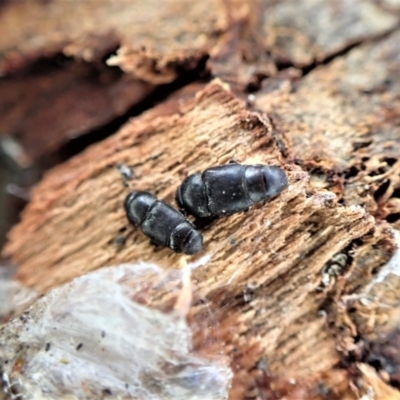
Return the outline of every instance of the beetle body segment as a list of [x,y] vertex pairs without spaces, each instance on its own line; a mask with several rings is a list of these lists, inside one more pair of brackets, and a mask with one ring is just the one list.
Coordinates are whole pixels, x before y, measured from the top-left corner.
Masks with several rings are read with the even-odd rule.
[[201,173],[194,174],[185,179],[176,192],[176,201],[180,208],[193,215],[200,218],[212,217],[232,214],[238,212],[247,210],[251,206],[260,202],[265,201],[279,194],[287,185],[287,178],[283,170],[276,166],[254,165],[229,164],[210,168]]
[[155,196],[147,192],[132,192],[125,199],[124,206],[128,220],[135,226],[142,230],[143,233],[150,238],[151,242],[162,247],[168,247],[178,253],[193,254],[201,250],[203,242],[202,235],[195,229],[194,225],[190,222],[177,210],[165,202],[157,199]]

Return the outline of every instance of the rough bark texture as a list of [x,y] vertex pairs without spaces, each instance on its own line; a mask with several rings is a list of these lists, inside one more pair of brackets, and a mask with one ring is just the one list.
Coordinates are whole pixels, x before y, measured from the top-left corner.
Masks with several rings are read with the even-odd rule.
[[[79,8],[69,1],[37,1],[5,2],[0,11],[0,25],[7,34],[0,37],[0,76],[14,75],[14,78],[0,83],[1,98],[0,103],[0,130],[20,139],[29,157],[33,160],[56,149],[71,138],[85,133],[117,117],[145,98],[155,86],[173,81],[185,71],[195,69],[206,57],[212,73],[219,76],[240,90],[247,87],[254,89],[264,77],[275,76],[280,65],[306,67],[329,58],[363,39],[384,34],[395,27],[398,19],[394,13],[400,6],[393,1],[388,5],[359,0],[327,3],[323,0],[311,0],[300,7],[292,0],[277,2],[273,0],[223,1],[203,1],[195,5],[182,0],[166,0],[161,8],[158,1],[129,1],[116,6],[114,0],[97,2],[83,2]],[[132,77],[121,76],[105,69],[105,58],[109,65],[118,65]],[[23,74],[32,66],[36,66],[36,73]],[[52,71],[47,71],[49,57]],[[35,141],[39,137],[52,139]],[[90,102],[88,97],[91,90],[93,94]],[[118,54],[109,57],[116,49]],[[79,65],[70,66],[73,60]],[[105,101],[112,104],[105,108]],[[61,111],[68,108],[69,114]]]
[[[400,84],[398,2],[342,1],[263,1],[229,2],[165,2],[130,2],[117,9],[114,2],[89,2],[83,7],[72,7],[69,2],[6,3],[0,10],[0,23],[11,31],[7,41],[0,38],[1,72],[15,76],[0,81],[0,86],[23,89],[30,81],[43,94],[51,87],[60,102],[40,107],[29,98],[20,101],[10,114],[3,105],[3,129],[12,134],[19,133],[15,120],[20,120],[22,143],[34,143],[31,157],[51,151],[65,141],[69,131],[79,135],[121,114],[159,85],[173,81],[185,71],[197,68],[208,57],[207,70],[221,78],[209,83],[193,83],[124,125],[118,132],[48,172],[34,191],[20,223],[11,231],[3,253],[18,265],[17,280],[43,292],[85,273],[108,265],[143,260],[168,268],[179,268],[181,255],[152,247],[146,237],[128,224],[121,204],[130,188],[149,191],[172,203],[176,187],[188,174],[231,161],[280,165],[287,172],[290,187],[271,202],[213,222],[204,228],[204,251],[187,259],[194,261],[207,254],[208,261],[192,273],[195,294],[212,308],[224,353],[230,357],[234,376],[230,399],[356,399],[373,391],[378,399],[399,398],[400,374],[399,336],[400,306],[398,259],[386,266],[396,250],[396,230],[400,228],[399,91]],[[55,73],[41,72],[39,77],[30,72],[32,61],[61,52],[75,61]],[[81,118],[68,118],[63,106],[78,97],[87,105],[84,92],[93,99],[99,115],[78,105],[75,109]],[[115,166],[120,162],[132,168],[134,176],[126,188]],[[85,70],[101,65],[100,86],[85,79]],[[54,115],[57,139],[43,140],[47,121]],[[126,72],[112,72],[101,59],[118,46],[118,51],[106,61]],[[203,312],[202,303],[194,301],[190,312],[194,319]],[[45,25],[31,15],[47,15]],[[72,77],[67,91],[62,83],[67,75]],[[28,132],[32,123],[39,140]],[[23,21],[17,29],[11,22]],[[30,108],[35,117],[25,117]]]
[[400,167],[398,156],[400,149],[398,119],[398,95],[400,79],[398,55],[400,51],[400,36],[397,32],[382,40],[361,46],[326,66],[318,68],[302,79],[280,79],[267,81],[263,89],[255,95],[254,107],[267,114],[271,119],[276,130],[283,134],[282,145],[288,157],[312,172],[311,185],[316,188],[328,188],[336,193],[345,205],[356,204],[365,206],[368,211],[379,219],[389,219],[398,228],[398,221],[400,214],[400,205],[398,196]]
[[[269,121],[249,112],[220,84],[214,83],[199,92],[194,100],[182,106],[178,114],[149,119],[146,115],[129,123],[117,134],[49,173],[35,191],[31,202],[24,212],[23,221],[10,233],[10,241],[4,250],[19,266],[17,278],[26,284],[43,291],[89,271],[103,266],[135,260],[150,260],[167,268],[178,266],[180,256],[167,249],[155,250],[144,235],[128,225],[121,204],[127,192],[115,167],[118,162],[132,167],[136,178],[129,184],[135,189],[148,190],[171,202],[176,187],[187,174],[234,159],[247,163],[269,163],[285,165]],[[255,207],[247,212],[218,220],[206,230],[204,252],[211,257],[209,262],[194,273],[193,279],[201,296],[210,300],[218,313],[227,353],[231,355],[236,372],[231,398],[242,398],[250,387],[255,385],[256,374],[251,372],[262,358],[268,359],[268,370],[273,375],[303,380],[306,375],[308,384],[316,386],[324,372],[334,370],[340,359],[335,349],[335,342],[319,312],[325,298],[315,294],[321,283],[321,272],[325,264],[337,253],[374,228],[374,220],[359,206],[344,207],[336,203],[334,194],[328,191],[307,192],[307,174],[292,165],[286,165],[290,183],[289,189],[266,206]],[[251,290],[251,301],[246,305],[245,290]],[[121,234],[127,239],[124,245],[117,244]]]

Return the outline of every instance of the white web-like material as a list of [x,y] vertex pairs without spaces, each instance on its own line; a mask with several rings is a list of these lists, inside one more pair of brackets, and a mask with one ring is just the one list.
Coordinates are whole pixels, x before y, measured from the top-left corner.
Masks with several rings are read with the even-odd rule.
[[[83,399],[108,398],[131,399],[218,400],[227,398],[232,376],[230,368],[225,363],[199,357],[191,350],[192,332],[187,323],[184,310],[188,308],[180,293],[185,290],[185,276],[181,269],[165,271],[152,264],[140,263],[121,265],[102,269],[78,278],[38,299],[28,311],[4,325],[0,333],[0,363],[4,381],[11,392],[25,399],[45,398],[50,399],[74,398]],[[176,294],[173,305],[166,311],[170,294]]]
[[17,314],[21,312],[25,309],[38,297],[38,293],[34,290],[24,286],[20,283],[12,279],[11,274],[9,271],[13,269],[10,267],[4,267],[0,266],[0,324],[2,319],[12,314]]

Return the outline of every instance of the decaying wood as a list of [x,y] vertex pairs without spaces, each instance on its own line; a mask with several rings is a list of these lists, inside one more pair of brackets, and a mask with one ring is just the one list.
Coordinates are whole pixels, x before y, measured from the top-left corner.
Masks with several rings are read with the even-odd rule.
[[[229,0],[218,2],[206,1],[196,4],[190,4],[182,0],[164,1],[162,8],[155,0],[144,3],[137,0],[124,3],[122,7],[116,7],[111,0],[95,4],[91,2],[83,3],[82,7],[75,7],[70,2],[52,1],[48,2],[6,3],[2,8],[0,17],[3,28],[7,33],[0,40],[0,71],[3,76],[24,66],[31,60],[57,52],[89,61],[98,60],[119,42],[124,45],[113,62],[132,72],[136,76],[153,83],[171,81],[182,66],[197,58],[209,54],[212,60],[238,52],[240,62],[254,67],[258,57],[263,57],[257,49],[270,51],[274,61],[289,62],[297,66],[307,66],[315,60],[324,60],[328,57],[363,39],[380,35],[394,28],[398,21],[396,4],[378,4],[363,0],[326,4],[325,0],[313,0],[298,7],[295,0],[273,1],[250,0],[246,1]],[[228,74],[236,70],[233,65]],[[336,24],[328,24],[333,18]],[[17,19],[21,24],[14,24]]]
[[[139,1],[125,2],[118,8],[113,1],[107,0],[100,3],[85,2],[81,7],[76,7],[73,3],[53,1],[47,3],[37,2],[16,5],[7,4],[3,7],[1,20],[5,30],[9,31],[9,36],[3,36],[0,46],[2,57],[0,68],[3,74],[21,67],[32,53],[48,54],[50,49],[56,49],[66,55],[89,61],[96,60],[110,48],[110,43],[122,44],[118,57],[125,70],[134,71],[134,76],[153,83],[166,83],[176,78],[183,61],[188,65],[205,55],[205,51],[215,39],[211,36],[225,28],[224,8],[223,3],[208,1],[195,4],[190,4],[184,1],[167,1],[161,8],[158,2],[153,0],[145,3]],[[34,36],[29,40],[21,40],[31,31]],[[20,27],[13,24],[16,18],[23,22]]]
[[[213,83],[197,94],[195,99],[181,106],[180,113],[148,120],[145,115],[130,122],[119,133],[52,171],[37,188],[20,224],[12,231],[5,251],[19,266],[17,277],[24,283],[42,291],[102,266],[136,260],[150,260],[167,268],[179,266],[179,256],[166,249],[156,251],[141,233],[128,226],[121,204],[127,192],[115,167],[118,162],[133,167],[135,178],[131,183],[132,188],[152,191],[162,198],[172,202],[175,188],[187,174],[233,159],[248,163],[272,163],[286,167],[290,182],[289,189],[266,206],[257,206],[247,212],[218,220],[205,230],[204,253],[211,257],[209,263],[194,272],[193,280],[200,295],[215,303],[226,352],[231,355],[236,372],[231,398],[242,398],[250,387],[255,385],[262,372],[255,367],[263,359],[267,360],[269,374],[300,380],[301,384],[317,385],[326,371],[334,370],[340,359],[335,347],[335,340],[326,327],[326,321],[318,312],[325,298],[316,294],[321,282],[321,270],[330,259],[354,240],[363,236],[374,228],[374,220],[360,207],[338,205],[331,191],[309,192],[307,175],[298,167],[285,163],[268,119],[249,112],[220,83]],[[124,246],[118,245],[116,239],[122,234],[127,238]],[[246,305],[244,292],[251,290],[252,301]],[[343,372],[338,372],[344,381]]]
[[[18,137],[32,161],[50,153],[73,137],[77,137],[110,121],[140,102],[158,85],[174,81],[183,71],[194,70],[208,57],[208,68],[213,75],[220,77],[239,90],[257,88],[263,78],[277,75],[277,65],[306,67],[317,61],[322,61],[363,39],[379,36],[393,29],[398,21],[395,8],[362,0],[328,4],[323,0],[313,0],[299,7],[294,0],[276,1],[246,0],[203,1],[195,6],[183,0],[164,1],[162,8],[157,1],[130,1],[117,8],[113,1],[87,2],[76,8],[72,2],[58,1],[5,2],[0,8],[0,25],[7,34],[0,37],[0,76],[14,75],[13,79],[0,82],[0,132]],[[119,66],[131,76],[121,76],[105,69],[105,58],[109,65]],[[50,59],[52,71],[48,71],[49,65],[42,60]],[[36,64],[36,73],[28,72]],[[116,49],[118,54],[109,57]],[[335,24],[326,23],[335,19]]]
[[311,185],[316,188],[328,188],[334,191],[345,204],[363,205],[379,220],[389,218],[395,227],[399,228],[400,204],[397,193],[400,188],[400,164],[398,157],[400,149],[398,119],[399,104],[397,99],[399,87],[397,54],[400,50],[400,34],[396,33],[391,35],[385,40],[361,46],[327,66],[321,67],[300,80],[279,79],[266,82],[266,86],[255,95],[254,107],[266,113],[272,121],[275,128],[282,136],[282,145],[289,157],[312,172]]
[[[142,260],[153,262],[166,269],[181,267],[182,256],[150,245],[146,237],[127,223],[121,204],[129,189],[124,186],[115,165],[122,162],[134,170],[129,188],[150,191],[173,204],[175,187],[189,174],[232,160],[248,163],[270,163],[282,166],[289,176],[289,187],[278,198],[242,213],[217,220],[204,228],[204,250],[186,261],[208,260],[193,272],[194,301],[190,310],[191,319],[201,318],[204,301],[212,310],[223,352],[230,358],[234,376],[230,399],[355,399],[373,392],[377,399],[397,398],[400,382],[399,327],[400,313],[399,277],[387,273],[384,266],[395,253],[395,229],[400,227],[399,101],[398,92],[400,79],[398,17],[395,3],[362,1],[330,2],[314,0],[295,7],[295,1],[232,1],[202,2],[172,1],[160,8],[159,2],[130,2],[114,8],[115,1],[89,2],[82,8],[67,2],[8,2],[0,10],[0,24],[10,32],[7,40],[0,36],[0,73],[14,77],[0,82],[14,98],[13,114],[4,108],[3,130],[21,136],[33,158],[58,147],[68,135],[78,135],[105,122],[140,101],[158,85],[170,82],[208,58],[207,70],[223,79],[207,84],[192,84],[128,123],[114,135],[48,172],[35,190],[19,224],[12,230],[3,253],[18,265],[17,280],[43,293],[82,274],[105,266]],[[35,60],[56,54],[68,56],[68,63],[52,74],[24,75]],[[44,105],[20,97],[28,82],[47,95],[50,86],[60,102],[53,102],[52,91]],[[82,112],[81,102],[76,104],[75,114],[67,116],[74,99],[81,98],[83,105],[91,98],[97,100]],[[122,69],[126,74],[111,72],[102,59],[118,47],[118,51],[107,62]],[[84,77],[88,70],[100,71],[98,84],[89,83]],[[56,134],[51,142],[42,139],[52,128]],[[193,338],[198,351],[208,352],[200,347],[201,339]],[[116,105],[107,110],[106,98]],[[15,18],[25,22],[15,29]],[[247,97],[246,90],[256,91]]]

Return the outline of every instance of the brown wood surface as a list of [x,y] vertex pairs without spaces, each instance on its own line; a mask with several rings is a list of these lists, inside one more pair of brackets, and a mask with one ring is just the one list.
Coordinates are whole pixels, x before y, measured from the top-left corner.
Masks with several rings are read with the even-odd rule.
[[[194,259],[206,254],[212,257],[208,263],[194,272],[193,280],[200,295],[217,303],[213,306],[224,311],[218,313],[227,353],[231,355],[236,372],[232,397],[240,399],[255,381],[250,372],[262,358],[267,358],[270,374],[294,379],[305,378],[315,386],[324,372],[334,370],[340,359],[335,347],[335,342],[320,311],[326,298],[317,293],[323,267],[334,255],[374,229],[374,220],[360,207],[339,205],[330,191],[310,191],[307,174],[294,164],[286,164],[268,120],[248,111],[219,82],[209,85],[197,94],[194,100],[182,105],[178,114],[149,119],[146,115],[129,123],[118,133],[49,173],[35,191],[31,202],[26,209],[21,223],[11,233],[5,251],[19,266],[17,278],[28,285],[44,291],[91,270],[104,266],[136,260],[148,260],[169,268],[178,266],[180,256],[167,249],[155,250],[144,235],[128,225],[121,204],[127,192],[115,167],[116,163],[124,163],[133,168],[136,178],[129,183],[132,188],[152,191],[160,197],[172,202],[175,188],[187,174],[234,159],[247,163],[270,163],[285,166],[291,185],[283,194],[265,206],[257,206],[247,212],[220,219],[205,231],[204,251]],[[246,305],[243,293],[249,285],[254,292],[252,301]],[[127,239],[125,245],[119,247],[115,241],[122,233]]]
[[[180,267],[182,255],[150,246],[148,238],[128,224],[121,204],[129,189],[147,190],[174,204],[174,190],[188,174],[231,161],[280,165],[288,175],[290,187],[274,200],[241,213],[219,219],[204,228],[204,249],[200,254],[186,258],[189,263],[207,255],[208,261],[193,272],[194,299],[204,298],[214,313],[224,353],[230,358],[234,376],[230,399],[355,399],[372,392],[379,400],[399,397],[400,373],[399,334],[400,310],[399,276],[392,274],[380,279],[383,268],[396,251],[395,230],[400,228],[400,134],[399,130],[400,46],[398,2],[344,1],[259,1],[198,2],[194,8],[185,1],[166,2],[161,8],[158,2],[128,2],[118,9],[110,2],[88,2],[80,9],[67,2],[7,2],[0,9],[0,22],[11,30],[8,39],[0,38],[0,69],[5,77],[0,86],[12,88],[15,79],[22,90],[31,80],[42,94],[54,89],[50,97],[61,101],[36,115],[33,96],[7,114],[6,127],[13,134],[16,121],[20,119],[23,142],[38,146],[32,156],[54,149],[64,141],[67,130],[81,134],[107,121],[150,93],[156,86],[173,81],[208,58],[206,71],[220,78],[211,81],[191,84],[127,123],[109,137],[49,171],[35,189],[18,225],[13,228],[2,254],[18,265],[17,280],[43,293],[94,269],[126,262],[151,261],[167,269]],[[36,59],[58,53],[74,61],[54,76],[42,70],[40,79],[29,70]],[[84,78],[86,68],[93,69],[114,45],[119,50],[106,62],[123,70],[115,75],[103,60],[100,69],[111,79],[94,86]],[[89,106],[78,121],[67,118],[69,107],[61,107],[75,98],[87,98],[103,104],[95,118]],[[115,166],[122,162],[134,170],[134,177],[126,188]],[[55,131],[59,138],[46,140],[47,122],[55,113]],[[190,314],[194,320],[202,314],[202,303],[194,301]],[[71,92],[60,83],[71,71]],[[28,130],[29,123],[41,132],[37,137]],[[32,15],[46,15],[40,24]],[[14,20],[22,21],[17,29]]]

